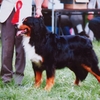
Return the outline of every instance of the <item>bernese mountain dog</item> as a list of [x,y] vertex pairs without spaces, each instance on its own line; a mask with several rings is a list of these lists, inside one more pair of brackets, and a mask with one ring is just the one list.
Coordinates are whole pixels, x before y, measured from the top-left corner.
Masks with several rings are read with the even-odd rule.
[[35,76],[35,86],[38,87],[40,86],[42,79],[42,73],[45,69],[47,77],[46,82],[45,90],[49,91],[53,87],[55,78],[55,71],[56,69],[60,69],[66,67],[73,71],[76,77],[74,84],[79,85],[79,82],[84,80],[87,76],[89,72],[100,82],[100,73],[98,65],[98,59],[94,50],[93,49],[92,42],[87,37],[76,35],[63,35],[61,36],[59,35],[48,31],[44,23],[44,21],[42,17],[38,18],[32,17],[27,17],[23,22],[23,23],[18,29],[17,35],[21,34],[23,37],[23,41],[22,41],[26,54],[28,57],[32,62],[33,67]]

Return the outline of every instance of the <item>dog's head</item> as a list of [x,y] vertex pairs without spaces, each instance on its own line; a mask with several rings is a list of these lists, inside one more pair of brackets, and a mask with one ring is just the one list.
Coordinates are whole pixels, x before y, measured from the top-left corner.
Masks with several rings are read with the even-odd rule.
[[30,38],[30,43],[32,44],[33,39],[34,41],[40,38],[40,37],[44,37],[43,36],[46,32],[47,31],[44,23],[43,17],[36,18],[34,17],[26,17],[28,18],[24,19],[23,24],[18,27],[18,30],[17,35],[22,35],[31,37]]

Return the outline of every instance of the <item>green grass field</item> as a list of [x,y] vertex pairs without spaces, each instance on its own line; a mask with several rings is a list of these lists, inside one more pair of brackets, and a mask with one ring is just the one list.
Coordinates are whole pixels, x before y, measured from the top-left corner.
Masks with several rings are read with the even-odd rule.
[[[35,88],[33,87],[34,81],[34,74],[32,69],[31,62],[27,60],[27,62],[25,72],[25,76],[23,80],[22,86],[16,86],[13,81],[11,83],[7,84],[6,85],[2,83],[1,78],[0,81],[0,100],[100,100],[100,83],[90,74],[89,73],[87,77],[82,83],[81,81],[80,86],[75,86],[73,83],[75,79],[75,76],[73,72],[72,72],[67,68],[59,70],[56,71],[55,85],[54,86],[50,92],[45,91],[44,89],[46,77],[45,71],[44,70],[43,77],[43,82],[40,88]],[[99,61],[100,62],[100,42],[94,41],[93,44],[95,50],[97,54]],[[0,54],[1,52],[1,41],[0,43]],[[100,67],[100,63],[99,64]]]

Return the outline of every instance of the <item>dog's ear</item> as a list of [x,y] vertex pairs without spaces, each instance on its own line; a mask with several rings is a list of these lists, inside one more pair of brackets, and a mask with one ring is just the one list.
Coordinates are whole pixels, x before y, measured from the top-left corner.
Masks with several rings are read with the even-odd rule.
[[23,20],[23,24],[28,26],[32,28],[35,23],[34,24],[34,20],[33,16],[30,16],[28,17]]
[[44,17],[42,16],[40,16],[40,25],[41,27],[45,26],[44,21]]
[[46,25],[45,25],[44,21],[44,17],[42,15],[39,20],[40,20],[40,26],[42,30],[43,33],[46,33],[47,31]]
[[44,37],[47,32],[46,26],[45,26],[44,22],[44,18],[42,16],[38,18],[31,16],[29,17],[28,17],[24,20],[23,24],[24,24],[30,27],[31,29],[31,33],[30,44],[33,45],[33,40],[38,40],[35,38],[40,38],[41,37],[42,39],[43,35]]

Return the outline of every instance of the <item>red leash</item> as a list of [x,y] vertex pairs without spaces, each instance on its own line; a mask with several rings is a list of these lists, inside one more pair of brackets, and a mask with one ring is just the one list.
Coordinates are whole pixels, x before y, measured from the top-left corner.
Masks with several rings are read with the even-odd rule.
[[16,24],[18,21],[19,23],[19,18],[20,10],[22,7],[22,1],[20,0],[18,0],[16,4],[16,11],[12,19],[11,23]]

